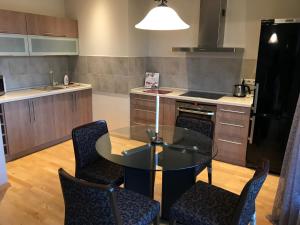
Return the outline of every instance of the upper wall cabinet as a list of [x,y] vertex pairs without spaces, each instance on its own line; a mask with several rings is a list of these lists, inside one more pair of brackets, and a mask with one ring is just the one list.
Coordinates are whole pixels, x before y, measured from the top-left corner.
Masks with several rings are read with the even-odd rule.
[[27,35],[17,34],[10,34],[0,33],[0,56],[29,56],[28,41],[28,37]]
[[25,13],[13,12],[14,11],[1,10],[0,8],[0,33],[19,34],[27,35],[26,24]]
[[35,56],[40,55],[78,55],[78,28],[77,21],[65,18],[61,18],[39,15],[3,10],[0,9],[0,56],[26,56],[31,55]]
[[28,36],[29,46],[29,54],[33,56],[37,56],[56,55],[78,55],[78,38],[54,37],[38,36],[34,35],[30,35]]
[[48,36],[56,37],[60,37],[77,38],[78,36],[78,30],[77,21],[65,18],[60,18],[48,16],[41,15],[27,14],[26,17],[27,27],[27,31],[29,35]]

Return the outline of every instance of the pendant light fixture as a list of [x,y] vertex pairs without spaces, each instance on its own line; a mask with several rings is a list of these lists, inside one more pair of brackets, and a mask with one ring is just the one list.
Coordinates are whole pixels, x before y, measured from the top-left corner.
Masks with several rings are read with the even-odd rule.
[[134,26],[138,29],[149,30],[179,30],[188,29],[190,26],[183,21],[176,12],[175,10],[167,6],[167,0],[156,0],[154,1],[161,2],[158,6],[149,11],[149,12],[143,20],[139,23]]

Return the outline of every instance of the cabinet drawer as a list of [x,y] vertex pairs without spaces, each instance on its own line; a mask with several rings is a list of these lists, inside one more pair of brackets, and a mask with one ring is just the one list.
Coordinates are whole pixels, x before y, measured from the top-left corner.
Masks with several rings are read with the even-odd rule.
[[240,115],[249,116],[250,114],[250,108],[246,107],[233,106],[225,105],[218,105],[217,107],[219,112],[222,113],[230,113],[234,115]]
[[144,110],[138,109],[134,109],[133,116],[133,122],[140,124],[155,124],[155,119],[156,117],[155,112]]
[[247,129],[238,127],[223,125],[219,123],[218,123],[216,127],[215,136],[217,138],[228,140],[234,142],[241,143],[243,144],[247,142],[247,137],[248,139],[247,133]]
[[246,149],[245,149],[243,144],[233,143],[235,142],[230,142],[224,139],[218,138],[215,143],[216,143],[216,147],[218,152],[216,158],[216,159],[227,163],[231,163],[236,165],[245,166],[246,153]]
[[149,99],[135,98],[133,102],[132,103],[134,107],[134,108],[144,110],[155,112],[156,110],[156,102],[153,98],[153,100]]

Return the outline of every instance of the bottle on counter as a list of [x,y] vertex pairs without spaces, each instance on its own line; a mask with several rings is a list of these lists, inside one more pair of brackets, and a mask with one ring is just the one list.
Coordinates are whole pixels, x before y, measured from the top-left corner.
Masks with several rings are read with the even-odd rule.
[[69,85],[69,77],[67,73],[66,73],[64,77],[64,85],[67,86]]

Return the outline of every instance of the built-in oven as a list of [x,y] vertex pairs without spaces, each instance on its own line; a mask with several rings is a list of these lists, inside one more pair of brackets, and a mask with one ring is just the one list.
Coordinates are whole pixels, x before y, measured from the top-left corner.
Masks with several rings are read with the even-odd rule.
[[193,118],[198,118],[202,120],[211,120],[215,125],[216,116],[216,112],[217,108],[216,105],[206,104],[197,102],[183,101],[177,101],[176,104],[176,118],[178,118],[180,116],[185,116]]

